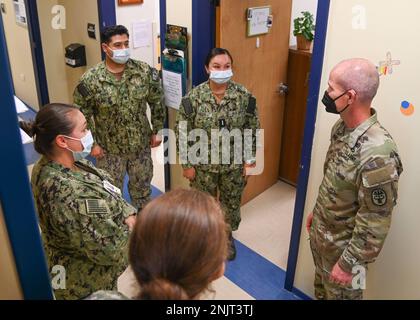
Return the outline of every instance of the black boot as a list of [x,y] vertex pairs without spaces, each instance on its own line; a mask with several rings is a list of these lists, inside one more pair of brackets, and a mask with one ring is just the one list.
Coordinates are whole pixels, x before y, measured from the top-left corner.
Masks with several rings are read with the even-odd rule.
[[234,260],[236,257],[236,249],[233,237],[231,231],[229,234],[229,247],[228,258],[226,258],[230,261]]

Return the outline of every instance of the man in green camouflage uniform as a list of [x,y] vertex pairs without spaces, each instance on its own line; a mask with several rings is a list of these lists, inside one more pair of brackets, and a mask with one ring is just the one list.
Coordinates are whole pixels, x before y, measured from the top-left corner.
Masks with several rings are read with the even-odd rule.
[[[196,173],[195,178],[191,183],[191,187],[207,192],[216,197],[219,192],[219,198],[226,215],[226,220],[232,231],[237,230],[241,221],[240,210],[242,194],[246,184],[246,179],[244,175],[244,165],[249,159],[243,159],[242,148],[250,148],[254,156],[256,149],[256,130],[260,128],[255,98],[241,85],[231,81],[228,86],[223,100],[218,105],[207,81],[192,90],[184,99],[177,116],[176,134],[179,145],[180,157],[184,159],[182,165],[184,169],[195,168]],[[181,146],[189,144],[189,148],[195,144],[187,141],[187,136],[193,129],[203,129],[208,137],[208,154],[203,156],[208,161],[204,164],[198,164],[186,159],[186,154],[182,154]],[[230,154],[227,164],[223,164],[223,140],[211,139],[213,130],[228,133],[236,129],[241,130],[243,145],[234,144],[234,138],[230,139],[228,143],[224,143],[226,148],[230,146]],[[211,162],[211,149],[215,149],[219,144],[219,160],[216,164]],[[253,135],[249,144],[243,136],[245,129],[252,129]],[[239,151],[240,163],[235,162],[235,151]],[[184,132],[181,127],[186,128]]]
[[376,111],[370,107],[379,86],[379,76],[374,65],[365,59],[350,59],[342,62],[331,72],[328,89],[323,100],[328,112],[340,114],[341,118],[332,129],[331,142],[324,166],[324,176],[313,213],[309,215],[307,225],[310,235],[310,243],[315,265],[315,295],[317,299],[362,299],[364,279],[360,278],[356,282],[352,275],[363,275],[368,263],[373,262],[381,251],[391,223],[391,214],[397,200],[398,179],[403,170],[397,147],[390,134],[378,123]]
[[[111,173],[117,186],[122,190],[125,173],[129,176],[129,191],[133,205],[141,210],[150,199],[151,191],[150,185],[153,173],[153,165],[151,157],[151,148],[159,146],[161,142],[157,134],[163,127],[166,114],[163,102],[163,93],[160,76],[157,70],[152,68],[146,63],[129,59],[129,38],[127,29],[122,26],[108,27],[102,35],[103,49],[106,54],[106,60],[88,71],[83,75],[74,93],[74,102],[84,114],[97,144],[93,147],[92,155],[97,158],[97,166]],[[147,115],[147,104],[151,110],[152,130]]]
[[[66,284],[64,288],[58,288],[54,291],[56,299],[82,299],[99,290],[116,290],[118,278],[128,266],[128,250],[127,246],[129,234],[128,226],[124,222],[130,216],[136,214],[136,209],[127,203],[119,194],[112,193],[104,189],[104,181],[112,182],[112,178],[105,171],[95,168],[89,161],[83,160],[74,163],[80,171],[73,171],[43,156],[34,167],[31,178],[33,191],[42,232],[42,236],[50,270],[54,271],[54,266],[62,266],[65,271],[65,283],[58,281],[59,285]],[[64,275],[52,273],[52,277]]]

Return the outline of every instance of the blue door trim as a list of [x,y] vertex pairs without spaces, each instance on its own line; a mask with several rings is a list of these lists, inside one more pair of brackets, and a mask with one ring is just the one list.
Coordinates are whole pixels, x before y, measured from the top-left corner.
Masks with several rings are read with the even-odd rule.
[[320,85],[323,67],[329,14],[330,0],[318,1],[318,5],[316,25],[316,31],[312,60],[309,95],[307,102],[307,109],[301,160],[294,214],[291,235],[285,285],[285,289],[292,291],[293,289],[298,256],[305,204],[309,177],[315,127],[319,97]]
[[26,10],[28,21],[28,28],[31,45],[32,57],[34,68],[36,82],[36,86],[38,94],[38,102],[40,107],[49,103],[49,96],[46,73],[40,29],[37,6],[37,1],[25,0]]
[[[160,46],[161,50],[160,55],[160,63],[162,62],[161,58],[162,58],[163,53],[162,53],[165,48],[165,40],[167,21],[167,9],[166,0],[159,0],[160,16]],[[165,192],[169,191],[171,187],[171,175],[170,164],[166,163],[164,166],[165,189]],[[169,121],[167,116],[164,123],[164,128],[167,129],[169,128]],[[164,151],[165,153],[164,155],[165,159],[169,159],[169,149]],[[166,136],[164,143],[167,143],[167,138]],[[167,115],[169,113],[167,107]]]
[[167,10],[166,0],[160,0],[160,40],[161,50],[161,54],[165,47],[165,38],[167,22],[167,14],[166,10]]
[[204,65],[208,52],[215,47],[215,8],[218,2],[213,0],[201,1],[196,1],[192,0],[192,34],[194,37],[192,44],[192,86],[194,87],[208,80],[208,76],[205,71]]
[[38,221],[35,211],[29,179],[18,125],[18,121],[13,96],[13,89],[10,81],[11,73],[7,57],[6,44],[2,18],[0,13],[0,91],[1,101],[0,134],[0,149],[3,155],[0,159],[0,199],[7,229],[24,298],[30,300],[44,300],[53,298],[50,283],[49,275],[38,226]]
[[[103,0],[97,0],[99,18],[99,22],[100,26],[99,27],[100,33],[101,35],[105,27],[115,25],[117,24],[116,19],[116,10],[115,1]],[[100,48],[103,61],[105,58],[105,54],[101,48]]]

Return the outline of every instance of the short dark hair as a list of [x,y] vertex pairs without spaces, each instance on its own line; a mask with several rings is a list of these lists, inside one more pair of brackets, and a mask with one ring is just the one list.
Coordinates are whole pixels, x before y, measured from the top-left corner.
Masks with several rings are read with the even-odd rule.
[[122,35],[126,34],[129,38],[129,33],[127,28],[125,26],[121,25],[117,25],[115,26],[111,26],[107,27],[102,31],[101,38],[101,42],[104,43],[109,44],[111,40],[112,37],[116,35]]
[[205,66],[208,67],[210,63],[213,58],[219,55],[228,55],[233,65],[233,58],[229,51],[227,49],[221,48],[213,48],[209,53],[207,56],[205,63]]
[[20,127],[31,137],[35,137],[34,142],[35,150],[40,154],[47,156],[52,155],[53,147],[53,142],[58,135],[71,135],[76,125],[69,114],[79,109],[77,107],[70,105],[57,103],[53,103],[42,107],[36,116],[35,121],[31,121],[27,122],[23,121],[19,122]]

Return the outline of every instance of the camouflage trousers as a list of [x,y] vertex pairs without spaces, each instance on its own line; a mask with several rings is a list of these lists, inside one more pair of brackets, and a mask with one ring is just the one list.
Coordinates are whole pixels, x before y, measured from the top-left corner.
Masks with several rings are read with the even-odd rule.
[[191,182],[191,187],[198,190],[206,192],[217,198],[219,193],[219,200],[225,213],[226,222],[230,225],[232,231],[238,230],[241,219],[240,211],[242,194],[246,184],[245,178],[243,176],[243,169],[237,169],[230,171],[216,173],[202,170],[198,167],[196,167],[196,176],[195,180]]
[[117,284],[118,278],[128,266],[128,260],[121,261],[121,265],[103,265],[95,264],[87,258],[69,255],[55,258],[51,257],[49,259],[50,271],[53,266],[59,265],[65,267],[65,288],[54,288],[54,295],[56,300],[74,300],[83,299],[95,292],[99,290],[117,290]]
[[104,158],[97,161],[97,167],[106,171],[112,176],[117,187],[123,191],[124,178],[127,172],[129,179],[128,188],[132,203],[139,211],[143,209],[146,204],[150,201],[151,193],[151,182],[153,175],[153,165],[150,148],[146,148],[138,152],[126,154],[105,154]]
[[339,258],[335,254],[334,256],[322,255],[318,246],[317,246],[312,232],[311,231],[310,245],[315,266],[315,279],[314,284],[316,300],[363,300],[363,291],[360,289],[353,289],[351,284],[347,286],[343,286],[330,281],[329,279],[332,270]]

